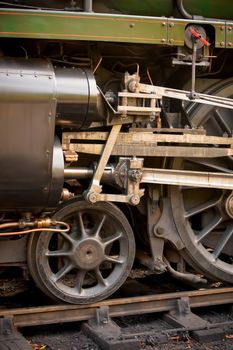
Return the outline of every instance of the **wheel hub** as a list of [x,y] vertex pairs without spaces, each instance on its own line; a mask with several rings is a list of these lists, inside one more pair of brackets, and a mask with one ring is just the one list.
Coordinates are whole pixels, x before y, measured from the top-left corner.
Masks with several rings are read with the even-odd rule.
[[97,267],[103,262],[104,258],[104,252],[100,242],[96,239],[92,238],[88,238],[83,240],[78,243],[74,250],[73,254],[72,259],[76,267],[80,269],[88,271],[92,270]]
[[227,213],[227,215],[231,218],[233,218],[233,194],[229,195],[231,196],[228,196],[225,202],[225,209]]

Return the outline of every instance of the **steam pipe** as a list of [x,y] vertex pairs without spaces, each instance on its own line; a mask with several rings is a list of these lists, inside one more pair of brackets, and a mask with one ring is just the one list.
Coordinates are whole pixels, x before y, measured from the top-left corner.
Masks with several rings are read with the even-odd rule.
[[192,283],[201,283],[206,284],[207,282],[207,280],[200,277],[191,273],[183,273],[179,272],[172,268],[170,264],[166,258],[164,258],[164,260],[166,264],[168,272],[175,278],[181,280],[186,281]]
[[178,0],[176,1],[177,7],[180,13],[184,18],[188,19],[192,19],[194,17],[186,11],[183,4],[183,0]]

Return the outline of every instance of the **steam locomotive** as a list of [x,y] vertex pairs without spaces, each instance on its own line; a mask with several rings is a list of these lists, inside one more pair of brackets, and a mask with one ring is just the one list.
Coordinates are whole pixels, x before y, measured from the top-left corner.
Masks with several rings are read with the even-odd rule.
[[8,276],[14,286],[15,275],[34,282],[44,294],[57,301],[81,304],[96,302],[113,294],[125,281],[135,267],[154,274],[168,273],[174,277],[200,286],[209,281],[233,284],[233,137],[233,99],[232,61],[233,57],[233,8],[229,0],[218,1],[180,0],[115,1],[95,0],[74,1],[56,0],[51,1],[9,0],[0,2],[0,264],[1,278]]

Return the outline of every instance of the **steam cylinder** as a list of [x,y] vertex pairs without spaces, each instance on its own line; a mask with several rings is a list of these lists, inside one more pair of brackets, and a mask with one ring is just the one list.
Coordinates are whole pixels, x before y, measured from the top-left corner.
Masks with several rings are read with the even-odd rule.
[[63,154],[59,140],[55,136],[55,124],[60,125],[65,128],[72,126],[74,128],[88,127],[92,121],[100,120],[97,109],[97,89],[93,75],[88,71],[80,69],[60,68],[55,70],[48,60],[34,60],[2,58],[0,62],[0,191],[0,208],[5,209],[38,211],[56,207],[60,199],[64,180],[64,167]]

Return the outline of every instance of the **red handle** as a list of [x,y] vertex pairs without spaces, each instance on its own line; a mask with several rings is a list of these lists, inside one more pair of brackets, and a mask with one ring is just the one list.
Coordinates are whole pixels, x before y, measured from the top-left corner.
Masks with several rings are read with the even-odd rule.
[[194,28],[190,27],[188,28],[190,29],[188,29],[194,37],[198,38],[205,46],[210,46],[210,43],[199,34]]

